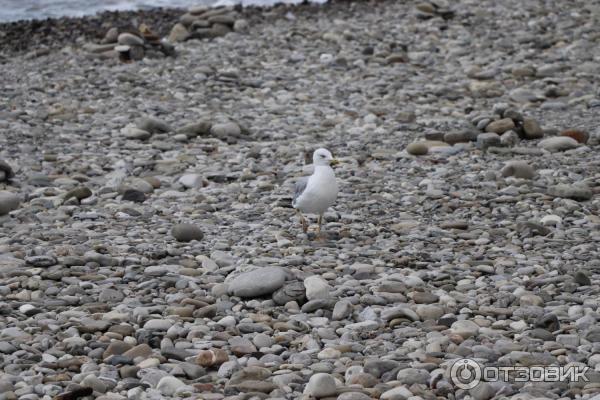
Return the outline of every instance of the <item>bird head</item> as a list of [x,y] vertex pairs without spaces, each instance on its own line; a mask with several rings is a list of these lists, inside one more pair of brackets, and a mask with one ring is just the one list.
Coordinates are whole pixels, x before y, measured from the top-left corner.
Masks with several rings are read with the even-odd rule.
[[331,165],[335,165],[340,162],[332,156],[331,152],[323,148],[318,148],[313,154],[313,164],[316,166]]

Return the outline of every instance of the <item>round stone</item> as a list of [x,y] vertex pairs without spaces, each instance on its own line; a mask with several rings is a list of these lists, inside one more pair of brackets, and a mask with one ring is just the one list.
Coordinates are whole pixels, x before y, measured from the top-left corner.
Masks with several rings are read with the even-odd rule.
[[20,199],[18,195],[12,192],[6,191],[0,191],[0,215],[4,215],[18,208],[20,204]]
[[273,293],[283,285],[286,279],[286,273],[284,269],[277,267],[263,267],[247,272],[241,274],[235,277],[229,284],[229,292],[235,296],[245,298],[257,297]]
[[317,398],[332,396],[336,394],[337,390],[335,380],[330,374],[324,373],[317,373],[312,375],[309,381],[304,390],[303,394]]
[[419,156],[420,155],[425,155],[427,154],[429,150],[426,144],[425,144],[421,142],[412,142],[414,143],[410,143],[406,148],[406,151],[410,154]]
[[199,241],[203,239],[204,235],[198,226],[188,223],[181,223],[174,226],[171,231],[172,236],[179,242],[188,242],[193,240],[197,240]]

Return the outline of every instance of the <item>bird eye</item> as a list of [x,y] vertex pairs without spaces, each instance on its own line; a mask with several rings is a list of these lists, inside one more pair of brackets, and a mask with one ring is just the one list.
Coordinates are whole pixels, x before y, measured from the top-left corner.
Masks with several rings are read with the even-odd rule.
[[326,158],[326,156],[322,154],[319,156],[322,158]]

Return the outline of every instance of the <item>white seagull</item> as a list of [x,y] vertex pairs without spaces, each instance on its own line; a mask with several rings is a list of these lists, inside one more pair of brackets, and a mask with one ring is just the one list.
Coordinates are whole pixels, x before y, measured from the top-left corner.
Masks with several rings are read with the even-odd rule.
[[338,162],[327,149],[319,148],[313,154],[313,159],[314,171],[312,175],[300,178],[296,183],[293,197],[292,206],[298,211],[304,234],[308,231],[308,223],[303,213],[318,215],[318,228],[317,233],[320,235],[323,215],[328,208],[335,202],[338,192],[338,187],[335,175],[331,165],[337,164]]

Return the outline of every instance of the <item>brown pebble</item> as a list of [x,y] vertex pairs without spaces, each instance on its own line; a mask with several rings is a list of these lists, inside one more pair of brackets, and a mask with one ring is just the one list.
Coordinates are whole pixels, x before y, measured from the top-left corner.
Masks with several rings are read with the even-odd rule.
[[574,129],[563,130],[559,135],[561,136],[565,136],[570,137],[574,139],[580,143],[584,143],[585,145],[589,139],[589,134],[586,132],[580,130]]

